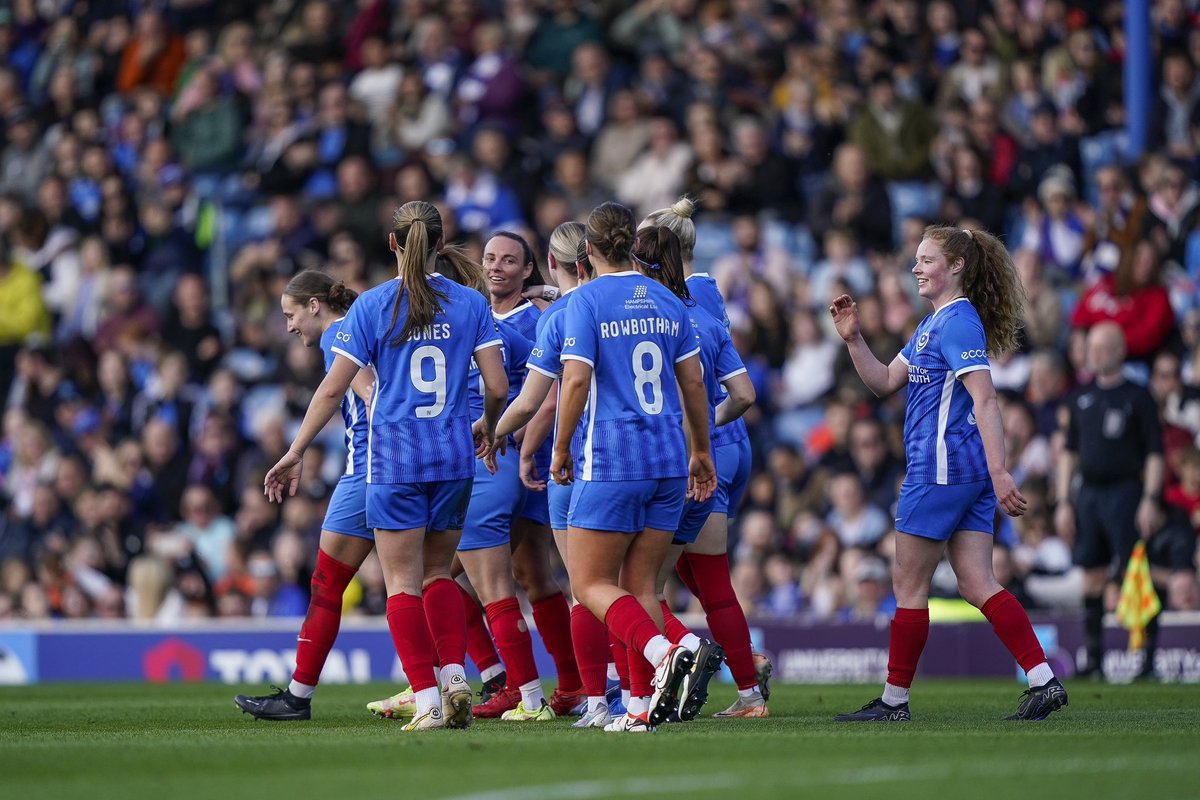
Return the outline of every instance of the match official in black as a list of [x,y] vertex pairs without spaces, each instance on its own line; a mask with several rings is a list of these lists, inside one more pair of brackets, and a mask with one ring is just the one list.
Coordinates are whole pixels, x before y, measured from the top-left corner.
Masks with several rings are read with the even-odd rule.
[[[1149,539],[1164,522],[1161,505],[1164,473],[1161,429],[1155,401],[1149,390],[1124,378],[1125,340],[1121,327],[1108,321],[1090,329],[1086,343],[1087,364],[1095,376],[1094,382],[1077,390],[1067,404],[1066,445],[1058,466],[1056,524],[1060,536],[1073,543],[1074,562],[1084,569],[1085,634],[1088,662],[1078,674],[1102,676],[1103,647],[1102,632],[1105,586],[1111,580],[1120,581],[1138,538]],[[1150,668],[1153,664],[1153,645],[1148,634],[1146,655]],[[1077,471],[1082,480],[1073,502],[1071,491]]]

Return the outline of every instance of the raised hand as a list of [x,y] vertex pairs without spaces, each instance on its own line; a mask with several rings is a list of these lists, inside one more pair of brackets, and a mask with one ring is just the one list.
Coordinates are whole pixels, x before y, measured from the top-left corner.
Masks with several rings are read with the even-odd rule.
[[842,339],[847,342],[856,338],[860,333],[860,324],[857,305],[849,295],[843,294],[835,299],[829,307],[829,311],[833,320],[835,328]]

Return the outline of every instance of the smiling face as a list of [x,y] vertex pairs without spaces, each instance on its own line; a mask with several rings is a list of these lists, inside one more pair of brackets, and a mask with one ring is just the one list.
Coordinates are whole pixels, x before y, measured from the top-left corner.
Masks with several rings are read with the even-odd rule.
[[919,296],[933,302],[936,308],[959,293],[961,282],[962,260],[958,259],[953,263],[948,263],[939,243],[927,238],[922,240],[917,250],[916,261],[911,271],[916,276]]
[[324,326],[320,316],[320,303],[314,298],[310,298],[306,304],[299,303],[285,294],[281,299],[281,309],[286,320],[288,333],[299,336],[303,344],[307,347],[313,347],[317,346],[324,331]]
[[518,241],[502,236],[495,236],[488,241],[485,247],[482,261],[488,286],[494,300],[503,300],[521,292],[525,279],[531,274],[532,264],[525,261],[523,249]]

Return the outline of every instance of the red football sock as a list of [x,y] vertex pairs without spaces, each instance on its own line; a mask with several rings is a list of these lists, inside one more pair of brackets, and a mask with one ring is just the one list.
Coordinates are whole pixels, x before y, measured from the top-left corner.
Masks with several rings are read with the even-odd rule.
[[319,550],[316,568],[311,580],[310,601],[306,617],[299,633],[296,655],[296,667],[292,679],[305,685],[316,686],[330,650],[339,632],[344,591],[355,574],[355,569],[336,560]]
[[678,576],[694,597],[699,598],[700,594],[699,588],[693,571],[691,561],[692,555],[685,552],[681,554],[676,566],[676,572]]
[[621,689],[626,691],[630,690],[630,678],[628,662],[627,649],[617,636],[609,630],[608,633],[611,650],[611,657],[617,672]]
[[656,668],[646,659],[642,653],[627,649],[630,677],[630,688],[632,697],[650,697],[653,693],[653,682]]
[[577,604],[571,610],[570,620],[572,641],[581,680],[586,694],[591,697],[604,696],[607,688],[607,667],[610,657],[610,650],[608,633],[603,624],[581,604]]
[[1027,672],[1047,660],[1033,630],[1027,614],[1019,602],[1009,591],[1003,589],[984,602],[981,610],[992,625],[994,631],[1022,668]]
[[472,661],[481,672],[500,663],[500,659],[487,626],[484,622],[483,611],[474,597],[459,582],[454,582],[461,592],[466,623],[467,652]]
[[428,629],[434,641],[438,663],[443,668],[449,665],[464,665],[466,653],[466,623],[464,609],[458,584],[450,579],[443,578],[433,582],[423,589],[423,602],[428,624]]
[[662,634],[657,625],[634,596],[627,593],[611,604],[605,618],[606,627],[631,650],[639,654],[643,653],[646,646],[653,637]]
[[563,594],[559,592],[531,604],[534,621],[545,646],[554,660],[558,677],[558,690],[568,694],[580,692],[582,686],[571,639],[570,609]]
[[387,597],[387,621],[396,651],[406,676],[414,692],[437,686],[434,668],[434,646],[431,638],[421,597],[401,593]]
[[674,644],[679,644],[684,636],[691,631],[679,621],[674,615],[666,601],[660,601],[660,605],[664,616],[665,624],[665,636]]
[[887,682],[899,688],[910,688],[919,659],[927,640],[929,631],[929,608],[914,609],[898,607],[890,626],[889,658]]
[[496,645],[500,649],[507,672],[508,684],[516,688],[538,679],[538,672],[535,664],[530,633],[521,611],[518,600],[513,597],[491,603],[486,608],[488,623],[495,637]]
[[709,628],[713,638],[725,652],[727,664],[738,688],[743,690],[755,688],[759,682],[753,660],[750,634],[745,615],[732,586],[730,568],[727,554],[713,555],[686,554],[690,574],[697,585],[698,596],[705,611]]

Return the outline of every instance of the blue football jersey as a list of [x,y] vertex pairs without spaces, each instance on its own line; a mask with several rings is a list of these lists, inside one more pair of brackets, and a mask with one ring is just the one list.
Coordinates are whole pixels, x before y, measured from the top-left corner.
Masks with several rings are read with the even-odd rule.
[[698,308],[691,308],[689,314],[701,348],[700,357],[709,404],[710,436],[715,427],[715,409],[727,396],[720,383],[747,370],[733,347],[729,334],[719,322],[706,312]]
[[403,284],[397,278],[361,294],[347,314],[332,350],[362,367],[370,364],[375,373],[376,387],[373,394],[368,463],[368,483],[391,484],[459,480],[474,476],[474,451],[469,404],[468,374],[473,353],[488,347],[500,346],[502,342],[486,300],[481,294],[436,274],[427,278],[443,296],[433,322],[396,346],[392,344],[408,312],[407,293],[401,296],[397,326],[391,331],[392,310]]
[[[731,323],[725,304],[714,279],[706,273],[694,273],[686,277],[686,284],[689,292],[699,308],[704,310],[721,324],[728,334],[731,329]],[[712,448],[738,442],[749,437],[744,420],[740,417],[728,424],[715,429],[712,433]]]
[[[529,370],[538,372],[556,380],[561,378],[562,370],[561,359],[565,318],[564,313],[575,288],[565,293],[542,314],[537,323],[537,339],[531,352],[527,365]],[[571,446],[571,453],[577,467],[582,445],[584,429],[583,421],[587,416],[586,406],[584,414],[572,437]],[[551,452],[557,435],[558,421],[556,416],[551,436],[547,438]],[[549,479],[549,463],[544,471],[538,466],[544,478]],[[561,385],[555,391],[561,392]],[[592,401],[589,395],[588,404]]]
[[[509,382],[508,403],[512,402],[519,394],[524,382],[526,371],[526,364],[533,343],[518,332],[514,326],[499,325],[499,333],[502,339],[501,352]],[[483,394],[484,388],[477,364],[472,357],[468,380],[470,388],[469,405],[472,420],[478,419],[482,416],[484,407]]]
[[694,273],[686,277],[686,285],[690,295],[700,309],[704,310],[717,320],[729,331],[731,327],[731,323],[726,307],[715,280],[706,273]]
[[543,313],[531,302],[526,300],[511,310],[502,314],[494,314],[496,321],[502,326],[506,325],[514,327],[519,333],[532,343],[536,340],[536,328]]
[[579,475],[585,481],[649,480],[687,476],[687,457],[682,424],[682,412],[674,372],[675,364],[698,354],[699,346],[687,312],[681,301],[659,283],[634,271],[605,274],[577,289],[565,311],[562,360],[579,360],[593,367]]
[[[500,328],[512,330],[528,341],[530,348],[536,340],[538,327],[544,314],[532,302],[524,301],[509,312],[494,315]],[[535,465],[539,473],[548,475],[553,449],[553,440],[548,438],[535,454]],[[516,394],[510,391],[510,401],[515,398],[524,380],[525,370],[522,368]]]
[[[348,388],[340,406],[345,429],[347,455],[345,475],[365,475],[367,470],[368,432],[369,427],[366,403],[354,392],[353,388]],[[320,342],[326,373],[330,369],[336,356],[332,351],[338,333],[341,329],[344,317],[333,322],[322,335]]]
[[985,332],[977,312],[964,297],[948,304],[924,319],[899,355],[908,367],[909,378],[904,436],[908,465],[906,482],[927,484],[958,484],[986,480],[989,475],[987,462],[973,412],[973,400],[960,379],[971,371],[989,369]]

